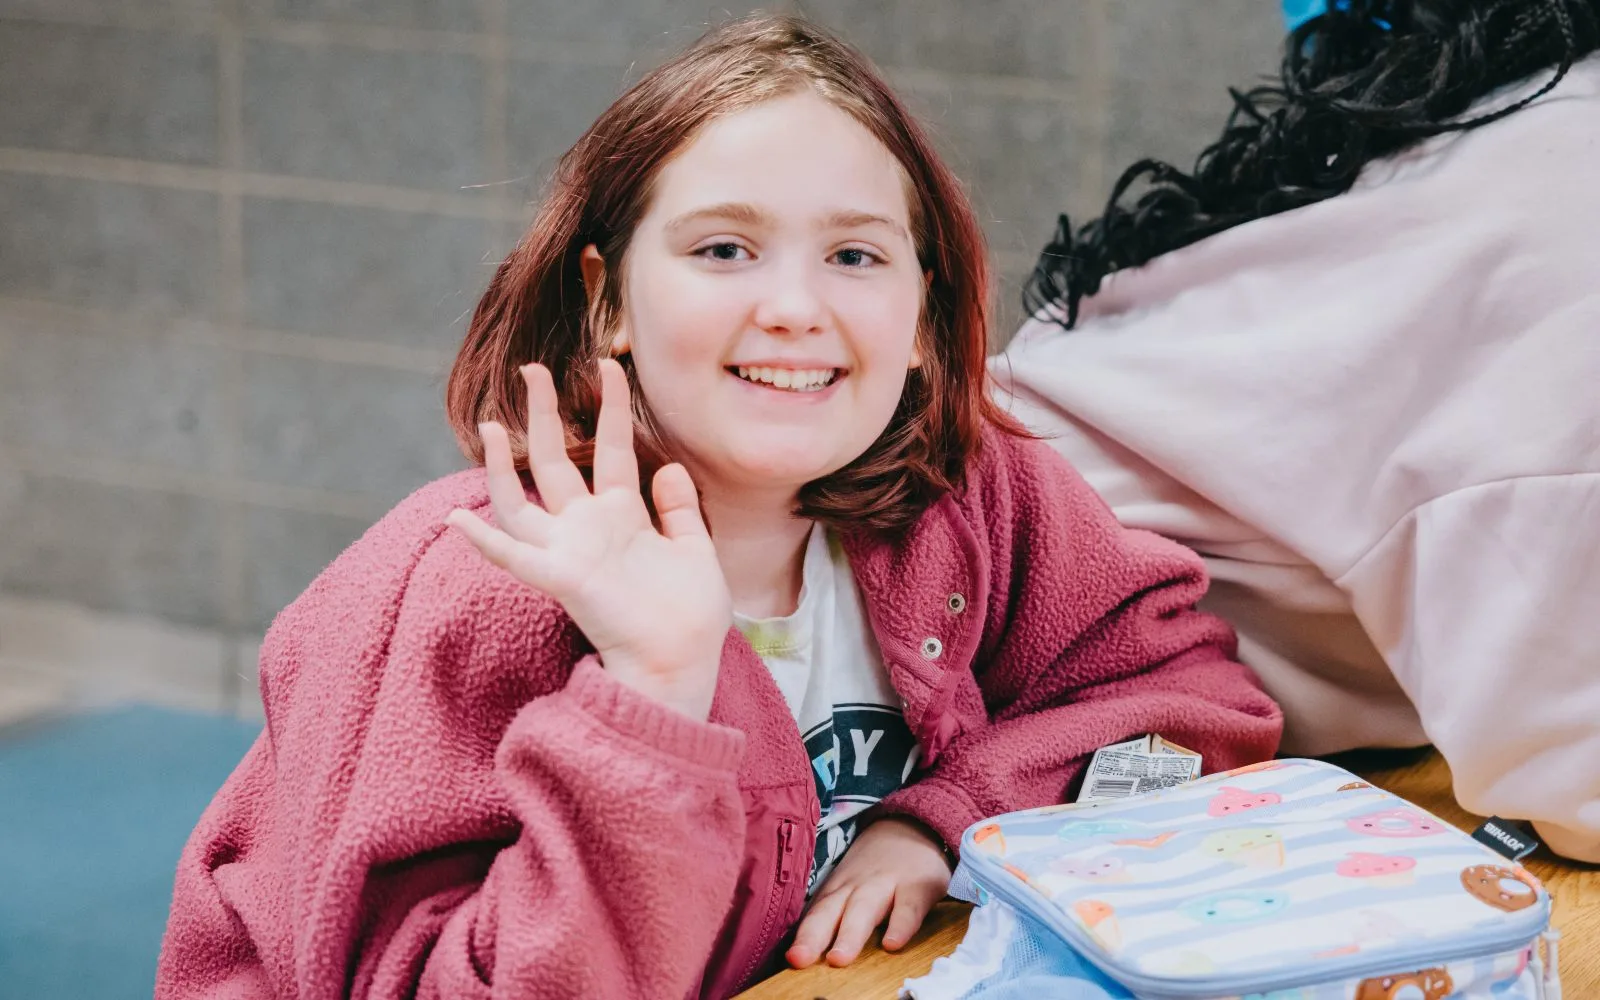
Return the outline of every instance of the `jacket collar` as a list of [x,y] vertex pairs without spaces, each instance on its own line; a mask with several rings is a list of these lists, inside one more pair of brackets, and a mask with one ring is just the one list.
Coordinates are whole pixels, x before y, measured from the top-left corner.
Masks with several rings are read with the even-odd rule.
[[[901,698],[906,721],[922,747],[922,766],[932,764],[958,732],[949,704],[956,684],[970,673],[982,636],[990,580],[987,553],[953,496],[935,502],[906,534],[894,538],[867,531],[844,532],[841,539],[891,682]],[[738,783],[745,789],[812,781],[801,738],[786,701],[762,661],[737,629],[729,629],[710,720],[744,730],[750,745],[741,766]]]
[[981,641],[990,585],[988,554],[954,496],[947,495],[934,503],[903,537],[891,538],[868,532],[850,532],[843,537],[845,548],[892,683],[901,697],[906,720],[922,747],[922,767],[931,765],[957,733],[949,702],[959,681],[970,674]]

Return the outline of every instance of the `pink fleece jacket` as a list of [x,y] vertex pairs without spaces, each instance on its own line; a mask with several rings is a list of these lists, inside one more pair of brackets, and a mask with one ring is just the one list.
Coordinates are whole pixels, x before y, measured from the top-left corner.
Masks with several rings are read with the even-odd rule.
[[[818,806],[802,741],[780,691],[742,635],[729,631],[710,723],[695,722],[610,681],[561,607],[488,564],[442,518],[457,506],[488,512],[483,473],[472,470],[432,484],[408,499],[333,563],[274,624],[261,653],[266,730],[203,816],[181,859],[156,987],[158,998],[663,998],[728,996],[766,971],[801,914]],[[1081,479],[1043,444],[991,434],[963,489],[935,503],[903,539],[847,535],[845,545],[888,669],[924,758],[913,782],[881,803],[877,814],[915,816],[953,847],[965,826],[993,813],[1062,801],[1095,747],[1152,730],[1203,753],[1208,771],[1268,758],[1281,735],[1281,714],[1233,656],[1228,626],[1192,608],[1207,586],[1200,560],[1172,542],[1122,528]]]

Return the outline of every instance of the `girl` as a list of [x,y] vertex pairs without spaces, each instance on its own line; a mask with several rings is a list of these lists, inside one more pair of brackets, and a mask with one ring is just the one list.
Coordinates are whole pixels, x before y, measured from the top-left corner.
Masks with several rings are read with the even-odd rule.
[[1600,210],[1594,167],[1600,139],[1600,0],[1348,0],[1301,26],[1290,40],[1281,87],[1254,92],[1189,175],[1149,161],[1130,168],[1123,183],[1153,173],[1155,187],[1046,249],[1036,276],[1041,310],[996,367],[1017,414],[1050,437],[1131,526],[1161,531],[1201,550],[1217,581],[1208,606],[1238,626],[1243,654],[1287,712],[1286,752],[1321,754],[1357,747],[1436,745],[1451,767],[1459,802],[1474,813],[1531,820],[1556,853],[1600,863],[1600,638],[1600,285],[1596,268]]
[[1061,461],[1002,417],[985,392],[985,253],[969,203],[918,127],[860,55],[801,21],[778,18],[735,22],[637,83],[570,150],[535,221],[486,290],[449,383],[447,407],[468,450],[488,466],[424,487],[339,558],[275,624],[261,655],[267,731],[203,819],[182,859],[157,990],[162,997],[723,997],[756,979],[785,951],[793,964],[848,963],[885,918],[889,948],[904,944],[948,886],[950,849],[966,826],[991,813],[1062,800],[1097,746],[1153,730],[1202,752],[1213,770],[1269,757],[1279,734],[1278,711],[1236,661],[1226,626],[1193,610],[1205,578],[1192,554],[1152,536],[1127,532]]

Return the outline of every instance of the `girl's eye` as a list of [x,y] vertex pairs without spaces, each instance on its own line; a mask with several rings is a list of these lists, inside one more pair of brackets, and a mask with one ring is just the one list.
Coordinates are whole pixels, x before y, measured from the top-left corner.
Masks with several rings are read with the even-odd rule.
[[750,253],[743,247],[733,242],[719,242],[702,247],[695,251],[695,255],[722,262],[730,262],[748,259]]
[[841,264],[847,268],[858,268],[873,265],[883,261],[875,255],[859,248],[844,248],[834,253],[834,258]]

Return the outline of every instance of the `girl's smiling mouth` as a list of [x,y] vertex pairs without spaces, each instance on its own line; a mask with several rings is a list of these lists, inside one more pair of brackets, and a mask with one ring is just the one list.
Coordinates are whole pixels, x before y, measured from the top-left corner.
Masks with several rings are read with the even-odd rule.
[[823,366],[734,365],[725,367],[728,372],[741,380],[761,388],[803,394],[822,392],[842,379],[846,373],[845,369]]

